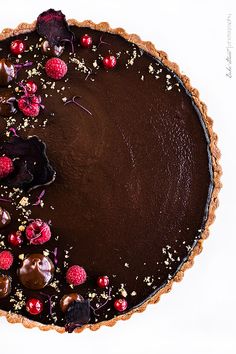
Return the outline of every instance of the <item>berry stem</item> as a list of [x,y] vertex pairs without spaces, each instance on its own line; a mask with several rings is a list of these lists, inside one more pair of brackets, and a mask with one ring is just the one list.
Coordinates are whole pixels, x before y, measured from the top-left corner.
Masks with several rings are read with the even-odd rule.
[[49,307],[49,312],[52,317],[52,308],[53,306],[52,302],[52,298],[56,296],[57,295],[51,295],[51,296],[43,292],[40,292],[40,294],[44,296],[48,299]]
[[66,105],[70,103],[73,103],[78,106],[90,115],[92,116],[92,113],[82,105],[76,101],[74,100],[82,98],[79,96],[72,96],[74,97],[63,104]]
[[57,257],[58,253],[58,248],[56,247],[52,253],[53,253],[54,257],[54,262],[57,266],[58,261]]
[[1,198],[0,197],[0,201],[3,202],[9,202],[10,204],[11,200],[12,199]]
[[111,287],[109,287],[108,294],[108,296],[104,303],[100,305],[95,309],[94,307],[90,305],[91,308],[95,316],[97,315],[96,311],[100,310],[102,308],[107,304],[110,299],[111,301],[111,289],[112,291]]
[[100,45],[104,44],[108,45],[112,45],[111,44],[102,40],[103,36],[104,35],[101,35],[99,41],[99,43],[97,47],[98,49],[100,46]]
[[93,71],[89,66],[88,68],[89,70],[86,76],[85,80],[87,80],[92,73]]

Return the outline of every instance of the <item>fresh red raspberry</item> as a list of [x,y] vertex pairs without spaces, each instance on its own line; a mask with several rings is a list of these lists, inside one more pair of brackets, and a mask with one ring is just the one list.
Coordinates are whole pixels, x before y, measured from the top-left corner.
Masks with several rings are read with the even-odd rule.
[[73,265],[67,270],[66,277],[67,282],[72,285],[79,285],[85,282],[87,277],[86,273],[84,269],[78,265]]
[[66,63],[62,60],[58,58],[50,58],[46,63],[45,67],[46,73],[49,77],[53,79],[58,80],[62,78],[66,75],[67,71],[67,67]]
[[0,253],[0,269],[4,270],[8,270],[11,266],[13,262],[13,256],[11,252],[6,250],[1,252]]
[[34,96],[24,96],[19,99],[18,100],[18,105],[20,112],[21,110],[23,114],[28,117],[34,117],[38,116],[40,109],[41,98],[38,96],[32,95]]
[[3,178],[7,177],[10,173],[12,173],[14,169],[13,162],[9,157],[3,156],[1,157],[0,158],[0,179]]
[[37,219],[33,221],[26,227],[26,235],[27,239],[31,242],[29,243],[35,245],[43,244],[51,239],[51,231],[49,225],[45,222],[40,219]]
[[43,310],[43,305],[42,301],[36,298],[32,298],[28,300],[26,304],[26,308],[27,312],[28,312],[32,315],[36,315],[40,314]]

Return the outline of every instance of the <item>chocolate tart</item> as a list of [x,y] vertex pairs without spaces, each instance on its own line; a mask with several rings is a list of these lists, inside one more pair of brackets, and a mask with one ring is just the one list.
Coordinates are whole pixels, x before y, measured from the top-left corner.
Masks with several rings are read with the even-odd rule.
[[[2,155],[11,157],[17,165],[18,173],[11,178],[3,179],[0,189],[0,205],[9,213],[11,220],[1,230],[0,248],[13,252],[14,262],[10,269],[0,271],[6,285],[6,275],[12,280],[7,295],[0,300],[0,315],[4,315],[12,323],[20,322],[27,328],[38,326],[41,330],[54,329],[59,332],[65,332],[65,312],[71,300],[80,312],[82,300],[86,306],[91,306],[91,315],[73,330],[79,332],[86,328],[96,330],[102,325],[113,326],[118,319],[127,320],[134,312],[142,312],[148,304],[158,302],[162,294],[170,291],[174,281],[180,281],[183,277],[185,270],[193,265],[194,257],[201,252],[203,240],[207,238],[218,202],[217,196],[221,187],[220,178],[221,172],[216,134],[212,131],[212,120],[208,117],[206,105],[200,100],[198,91],[192,87],[188,78],[181,73],[177,65],[169,60],[165,52],[157,50],[151,42],[144,42],[136,34],[128,34],[121,28],[112,29],[106,21],[99,24],[88,21],[68,20],[69,30],[72,34],[74,53],[68,41],[64,42],[63,53],[59,56],[67,65],[68,71],[60,81],[47,78],[44,67],[49,57],[42,50],[43,39],[35,22],[31,24],[22,23],[14,30],[5,28],[0,35],[0,56],[14,61],[22,67],[7,87],[17,101],[22,93],[20,83],[30,78],[36,82],[43,103],[39,115],[34,118],[24,116],[20,110],[6,117],[0,117]],[[21,247],[11,247],[6,239],[9,234],[19,230],[23,233],[32,220],[43,220],[50,225],[52,236],[46,243],[27,242],[26,236]],[[68,267],[78,263],[87,271],[87,281],[78,286],[69,286],[65,280]],[[26,311],[26,300],[35,297],[44,303],[44,311],[36,317]],[[19,57],[12,57],[9,50],[11,42],[17,39],[25,41],[28,49]],[[103,58],[107,55],[114,55],[118,61],[112,70],[103,67]],[[96,285],[97,278],[103,275],[109,276],[109,287],[102,289]],[[80,37],[86,34],[92,38],[94,44],[88,48],[80,46]],[[126,299],[128,307],[120,313],[114,306],[115,299]],[[35,256],[41,267],[34,273],[27,274],[27,267],[35,266]],[[47,279],[43,278],[43,264],[47,264]],[[32,274],[36,274],[36,282],[32,286]],[[23,63],[33,62],[30,67]],[[74,96],[77,104],[71,101]],[[41,290],[36,289],[41,283]]]

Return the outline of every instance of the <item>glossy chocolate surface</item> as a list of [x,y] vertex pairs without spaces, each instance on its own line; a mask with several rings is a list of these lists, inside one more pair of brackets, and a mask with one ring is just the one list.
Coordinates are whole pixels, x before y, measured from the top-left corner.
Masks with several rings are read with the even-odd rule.
[[4,58],[1,58],[0,61],[0,86],[7,86],[7,84],[11,82],[15,76],[15,72],[14,67],[11,61]]
[[[47,78],[42,67],[38,63],[44,64],[47,58],[42,55],[41,48],[35,49],[35,45],[40,43],[36,32],[16,37],[25,39],[29,47],[33,45],[33,50],[23,54],[22,60],[33,61],[37,73],[30,78],[37,83],[44,107],[37,119],[31,119],[25,127],[23,115],[19,112],[14,116],[17,133],[22,136],[36,135],[46,143],[48,156],[58,175],[53,184],[26,194],[31,204],[25,208],[31,210],[30,219],[40,218],[51,223],[52,238],[47,244],[39,246],[25,244],[14,251],[14,256],[38,253],[48,250],[55,267],[54,280],[42,292],[54,297],[53,317],[49,312],[49,303],[46,296],[22,286],[17,276],[17,261],[8,273],[13,279],[14,292],[20,288],[25,298],[39,296],[45,303],[44,312],[37,317],[38,322],[64,325],[64,315],[60,307],[60,300],[63,295],[76,291],[86,299],[90,297],[93,308],[107,300],[108,289],[99,289],[96,284],[97,277],[104,274],[109,276],[111,288],[111,298],[104,307],[92,314],[91,323],[110,319],[120,314],[113,307],[114,298],[125,296],[128,303],[127,311],[137,307],[154,294],[172,278],[186,260],[201,235],[207,217],[212,185],[212,164],[209,149],[209,138],[201,116],[190,95],[177,77],[157,60],[137,47],[118,36],[85,28],[72,28],[78,43],[80,36],[86,33],[92,36],[95,47],[87,49],[76,46],[75,55],[70,54],[67,44],[61,57],[68,65],[68,73],[65,78],[57,82]],[[88,276],[86,283],[72,290],[65,280],[66,269],[75,263],[84,267]],[[11,212],[12,222],[1,232],[5,236],[19,227],[19,219],[24,220],[22,209],[18,209],[11,203],[0,203]],[[103,68],[99,55],[104,56],[110,52],[118,57],[117,66],[109,72]],[[32,319],[23,306],[20,310],[13,308],[9,298],[0,300],[0,308],[17,312]],[[8,57],[11,38],[0,43],[2,57]],[[81,96],[79,101],[92,115],[72,103],[63,105],[74,96]],[[19,72],[18,80],[26,79],[31,67]],[[44,188],[43,205],[33,205]],[[6,119],[0,118],[1,132],[6,130]],[[6,190],[1,188],[1,198],[8,197]],[[102,40],[110,44],[99,44],[101,35]],[[83,59],[87,68],[83,68]],[[17,84],[12,84],[13,91]],[[5,140],[3,133],[0,140]],[[105,297],[100,296],[105,291]]]
[[0,208],[0,229],[6,227],[11,221],[11,217],[8,211],[5,209],[1,207]]
[[53,277],[54,273],[54,266],[50,258],[46,257],[41,254],[31,254],[24,259],[18,271],[19,280],[26,288],[34,290],[38,290],[42,289],[49,284]]
[[62,311],[65,312],[66,312],[69,306],[75,301],[82,301],[83,299],[83,297],[77,293],[72,293],[64,295],[60,301],[60,306]]
[[7,297],[10,294],[11,290],[11,279],[10,277],[6,275],[0,274],[0,299]]

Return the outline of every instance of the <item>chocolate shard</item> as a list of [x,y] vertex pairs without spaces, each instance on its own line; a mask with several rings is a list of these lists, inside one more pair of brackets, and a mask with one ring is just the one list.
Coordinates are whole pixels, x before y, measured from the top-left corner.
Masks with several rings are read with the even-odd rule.
[[65,329],[67,332],[71,333],[77,328],[82,326],[86,324],[90,321],[90,301],[88,300],[85,300],[81,301],[76,301],[72,302],[70,306],[68,308],[65,315],[66,322]]
[[54,9],[50,9],[38,15],[36,26],[37,31],[39,35],[44,37],[48,41],[50,46],[60,45],[63,42],[68,41],[73,45],[74,33],[70,30],[66,21],[65,16],[61,11],[55,11]]
[[2,183],[7,185],[11,187],[18,188],[25,188],[28,184],[32,182],[33,178],[33,176],[28,169],[26,161],[19,160],[15,160],[14,163],[14,171],[8,177],[1,181]]
[[56,173],[50,164],[46,154],[46,145],[36,136],[29,137],[25,139],[18,136],[12,136],[8,141],[4,142],[0,148],[0,152],[5,155],[9,157],[13,160],[14,164],[14,171],[0,182],[11,187],[18,187],[27,190],[31,190],[43,185],[47,185],[51,183],[55,180]]

